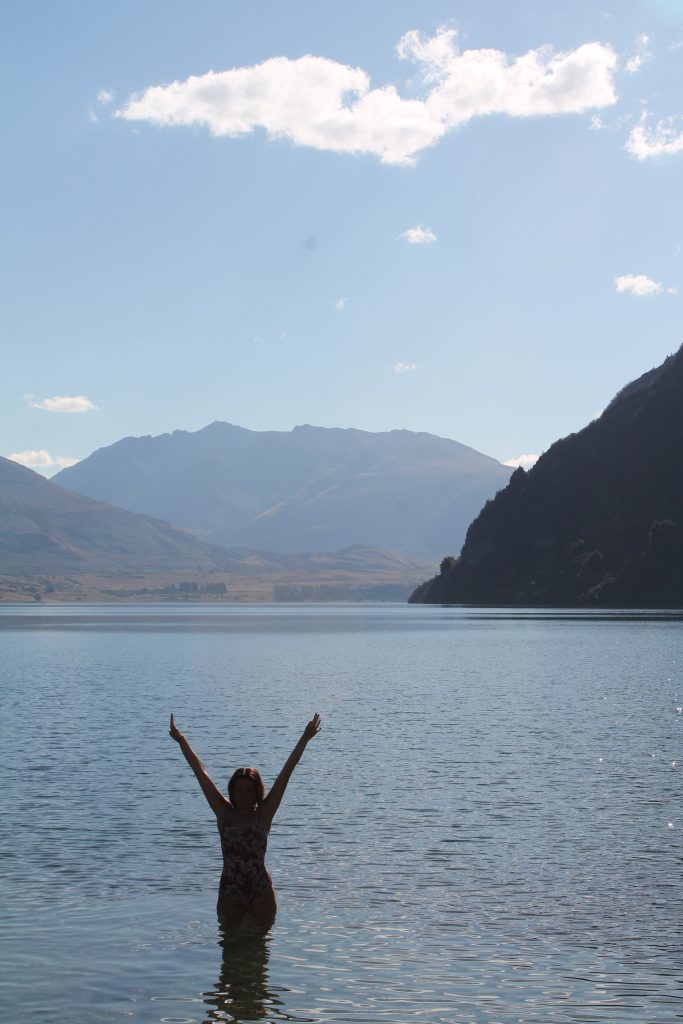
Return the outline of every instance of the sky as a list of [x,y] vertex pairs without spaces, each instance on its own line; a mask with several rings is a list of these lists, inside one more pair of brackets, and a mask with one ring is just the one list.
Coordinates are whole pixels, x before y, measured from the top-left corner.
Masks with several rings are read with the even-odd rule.
[[254,430],[289,430],[300,423],[371,430],[410,429],[452,438],[505,462],[528,465],[555,440],[587,425],[623,385],[660,362],[683,343],[683,3],[679,0],[324,0],[24,0],[0,5],[5,144],[0,170],[2,190],[0,452],[48,476],[121,437],[200,429],[218,419]]

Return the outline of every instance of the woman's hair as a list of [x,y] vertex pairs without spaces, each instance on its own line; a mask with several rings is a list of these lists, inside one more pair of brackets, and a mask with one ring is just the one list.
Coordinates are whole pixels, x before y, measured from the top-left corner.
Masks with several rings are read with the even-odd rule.
[[243,767],[236,770],[233,774],[228,783],[228,794],[230,802],[234,807],[234,787],[235,783],[238,778],[247,778],[253,783],[256,793],[256,799],[257,805],[261,804],[265,798],[265,790],[263,781],[258,770],[252,767]]

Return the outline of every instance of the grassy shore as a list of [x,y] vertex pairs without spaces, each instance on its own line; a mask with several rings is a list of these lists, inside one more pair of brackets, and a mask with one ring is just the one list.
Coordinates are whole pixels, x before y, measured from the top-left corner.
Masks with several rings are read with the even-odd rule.
[[101,576],[86,574],[60,575],[46,574],[24,575],[0,575],[0,602],[42,603],[107,602],[153,603],[160,602],[223,602],[227,603],[321,601],[404,601],[425,576],[404,572],[368,572],[348,570],[316,572],[289,572],[242,575],[224,573],[196,574],[182,572],[160,574]]

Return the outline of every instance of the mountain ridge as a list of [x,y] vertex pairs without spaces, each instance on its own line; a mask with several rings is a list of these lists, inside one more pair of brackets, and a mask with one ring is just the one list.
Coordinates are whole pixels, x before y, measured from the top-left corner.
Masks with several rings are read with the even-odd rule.
[[192,568],[200,572],[219,566],[228,570],[239,561],[228,551],[214,547],[169,524],[151,517],[140,516],[69,491],[11,460],[0,457],[0,564],[3,572],[34,572],[37,560],[44,572],[59,570],[116,572],[126,568],[142,571],[157,571],[171,564],[179,569]]
[[304,424],[287,431],[255,431],[216,420],[199,431],[177,431],[154,436],[124,438],[52,477],[62,487],[140,513],[165,519],[210,542],[272,551],[331,550],[359,543],[434,560],[448,537],[465,528],[485,500],[506,484],[512,470],[469,446],[430,434],[399,429],[375,433],[354,428],[323,428]]
[[331,552],[273,553],[243,548],[212,546],[165,522],[123,510],[67,490],[9,459],[0,458],[0,597],[21,600],[49,595],[49,600],[114,599],[141,597],[218,596],[233,600],[405,600],[427,568],[427,563],[387,551],[358,545]]
[[623,387],[598,418],[581,430],[555,442],[528,473],[519,468],[494,500],[487,503],[469,527],[459,558],[444,558],[439,575],[421,585],[410,598],[412,602],[529,605],[648,607],[683,605],[683,346],[661,364]]

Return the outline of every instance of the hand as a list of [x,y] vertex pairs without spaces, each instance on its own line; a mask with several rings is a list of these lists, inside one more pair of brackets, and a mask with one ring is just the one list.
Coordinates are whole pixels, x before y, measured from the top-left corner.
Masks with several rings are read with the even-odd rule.
[[169,736],[177,742],[180,742],[183,737],[183,735],[180,731],[176,726],[174,722],[174,717],[171,713],[170,719]]
[[313,717],[306,726],[304,730],[303,736],[306,741],[307,742],[315,736],[321,730],[321,719],[317,711]]

